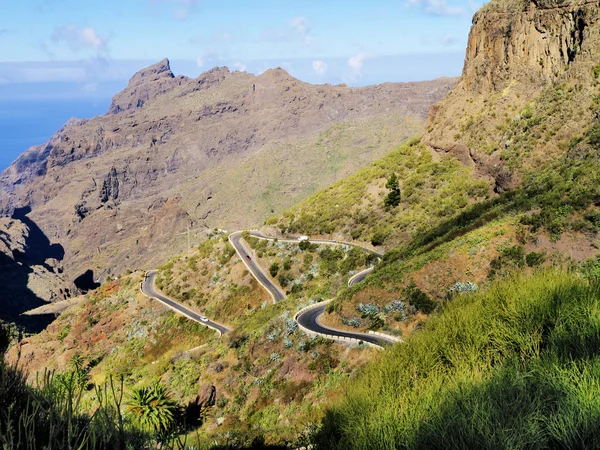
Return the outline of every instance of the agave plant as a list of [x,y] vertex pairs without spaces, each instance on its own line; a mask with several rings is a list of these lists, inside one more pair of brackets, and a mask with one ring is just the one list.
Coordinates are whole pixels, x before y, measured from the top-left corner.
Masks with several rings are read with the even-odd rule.
[[129,397],[128,402],[128,411],[139,425],[146,430],[159,432],[167,430],[173,426],[175,422],[175,417],[178,407],[176,403],[171,398],[165,387],[161,383],[156,383],[150,386],[134,388]]

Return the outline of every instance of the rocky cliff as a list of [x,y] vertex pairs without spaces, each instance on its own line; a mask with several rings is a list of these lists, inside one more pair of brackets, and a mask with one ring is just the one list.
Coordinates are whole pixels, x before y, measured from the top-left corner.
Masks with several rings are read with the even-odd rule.
[[0,281],[2,288],[0,292],[0,320],[9,321],[23,326],[30,331],[38,331],[46,325],[53,317],[23,317],[22,313],[50,302],[62,300],[82,291],[73,284],[64,279],[62,261],[64,254],[62,247],[56,244],[51,244],[35,223],[30,220],[25,214],[27,210],[16,210],[14,218],[0,218]]
[[173,74],[166,59],[135,74],[124,91],[115,95],[108,114],[88,120],[71,120],[46,143],[28,150],[0,175],[0,212],[9,218],[17,208],[31,208],[29,215],[52,242],[62,243],[65,251],[64,268],[71,279],[91,269],[95,279],[130,268],[151,267],[166,256],[197,242],[213,227],[234,229],[259,223],[269,215],[291,205],[307,195],[387,153],[405,139],[419,132],[430,105],[444,97],[456,81],[448,78],[422,83],[386,84],[361,88],[301,83],[281,69],[269,70],[258,76],[217,67],[193,79]]
[[[475,14],[469,37],[462,77],[452,94],[431,110],[425,141],[435,150],[455,153],[463,162],[477,166],[494,181],[497,191],[508,188],[515,183],[515,169],[533,164],[549,155],[560,152],[559,142],[579,129],[583,129],[593,118],[594,114],[590,107],[598,85],[600,46],[600,25],[598,21],[598,2],[576,0],[570,1],[507,1],[493,0]],[[512,133],[517,123],[530,119],[532,115],[543,119],[545,126],[536,142],[522,143],[521,149],[514,148],[515,137]],[[536,125],[529,123],[526,132]]]

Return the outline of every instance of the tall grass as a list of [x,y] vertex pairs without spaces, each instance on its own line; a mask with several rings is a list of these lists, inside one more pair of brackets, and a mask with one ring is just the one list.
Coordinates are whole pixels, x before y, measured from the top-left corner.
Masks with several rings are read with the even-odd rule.
[[327,412],[322,428],[315,438],[316,447],[326,449],[478,449],[597,448],[600,444],[600,284],[567,272],[547,271],[528,278],[521,276],[495,284],[485,293],[463,295],[448,303],[440,314],[427,323],[426,328],[405,344],[396,346],[348,386],[344,398]]

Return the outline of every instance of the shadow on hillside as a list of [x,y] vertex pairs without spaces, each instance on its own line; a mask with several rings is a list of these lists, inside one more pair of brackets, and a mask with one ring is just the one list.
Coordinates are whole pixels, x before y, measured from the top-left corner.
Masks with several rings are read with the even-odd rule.
[[31,208],[17,208],[11,218],[19,220],[28,227],[29,233],[25,240],[24,252],[18,251],[13,252],[12,258],[7,255],[0,253],[0,307],[0,319],[13,322],[22,327],[28,332],[38,332],[43,329],[54,319],[54,315],[21,316],[22,312],[47,304],[44,300],[37,296],[28,286],[29,277],[34,271],[33,266],[41,266],[52,272],[54,269],[47,264],[49,257],[61,261],[64,257],[64,248],[59,244],[52,244],[48,238],[32,219],[27,216]]
[[384,263],[388,264],[411,255],[425,253],[432,250],[443,243],[451,241],[473,230],[483,226],[509,213],[526,210],[531,208],[534,192],[523,189],[516,189],[503,194],[498,197],[473,204],[457,215],[424,232],[418,233],[408,246],[392,250],[386,253],[383,258]]
[[83,292],[87,292],[95,289],[102,285],[94,280],[94,272],[89,268],[87,271],[77,277],[74,281],[75,286]]

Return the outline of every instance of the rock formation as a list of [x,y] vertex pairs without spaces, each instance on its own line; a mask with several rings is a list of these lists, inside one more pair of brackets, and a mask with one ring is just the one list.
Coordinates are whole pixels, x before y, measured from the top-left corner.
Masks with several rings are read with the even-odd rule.
[[91,270],[94,279],[104,279],[107,274],[117,275],[128,268],[149,268],[199,240],[213,227],[234,229],[261,223],[265,218],[388,152],[403,140],[419,132],[430,105],[442,98],[456,82],[452,78],[420,83],[389,83],[361,88],[309,84],[298,81],[281,69],[271,69],[258,76],[216,67],[195,79],[173,75],[166,59],[135,74],[123,91],[115,95],[108,114],[91,119],[71,120],[46,143],[29,149],[0,175],[0,214],[9,218],[17,208],[31,208],[29,215],[52,242],[61,243],[65,248],[64,271],[70,280]]
[[[566,101],[581,106],[580,110],[561,119],[556,136],[572,134],[574,128],[581,128],[593,118],[589,106],[593,96],[590,88],[595,86],[599,71],[600,41],[597,2],[582,0],[559,1],[555,0],[537,1],[492,1],[475,14],[469,37],[462,77],[453,92],[431,111],[424,140],[435,150],[454,153],[460,159],[477,166],[482,174],[490,177],[497,191],[515,185],[510,173],[515,167],[508,169],[502,166],[511,157],[506,150],[511,144],[511,137],[505,134],[513,122],[523,119],[522,110],[528,106],[538,107],[548,99],[536,100],[562,85],[573,94]],[[529,161],[559,151],[557,143],[550,138],[542,145],[535,146],[527,157]],[[548,108],[543,114],[550,117],[558,111]]]

